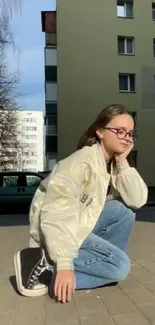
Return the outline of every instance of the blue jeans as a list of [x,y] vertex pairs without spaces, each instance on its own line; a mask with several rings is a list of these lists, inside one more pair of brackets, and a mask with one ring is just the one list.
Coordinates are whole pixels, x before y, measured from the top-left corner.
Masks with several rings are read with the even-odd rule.
[[78,252],[78,257],[74,261],[74,265],[76,280],[76,289],[89,289],[105,285],[113,282],[117,282],[126,278],[130,270],[130,261],[128,257],[125,253],[128,245],[128,241],[135,222],[135,213],[121,202],[116,200],[107,201],[97,223],[92,232],[84,241]]

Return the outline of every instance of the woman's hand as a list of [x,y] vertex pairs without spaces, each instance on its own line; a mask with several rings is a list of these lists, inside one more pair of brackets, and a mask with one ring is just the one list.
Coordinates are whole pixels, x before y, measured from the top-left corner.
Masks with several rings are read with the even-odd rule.
[[116,154],[116,152],[114,156],[117,164],[118,161],[118,163],[121,162],[125,161],[127,157],[132,150],[134,146],[133,142],[130,147],[123,153],[121,154]]
[[73,293],[75,289],[75,276],[73,271],[71,270],[59,270],[56,275],[54,286],[54,294],[56,298],[60,301],[64,303],[70,301]]

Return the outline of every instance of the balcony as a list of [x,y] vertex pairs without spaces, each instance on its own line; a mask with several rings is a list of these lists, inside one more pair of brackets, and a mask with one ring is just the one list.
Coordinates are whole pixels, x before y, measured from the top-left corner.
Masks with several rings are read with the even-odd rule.
[[46,115],[57,114],[57,103],[47,103],[46,101]]
[[41,12],[42,24],[42,31],[46,33],[51,33],[56,34],[56,11],[43,11]]
[[57,127],[54,125],[46,125],[46,135],[49,136],[57,136]]
[[46,82],[45,89],[45,94],[46,102],[57,102],[57,84],[55,83],[50,82]]
[[56,84],[57,80],[57,66],[45,66],[45,78],[46,82],[55,82]]
[[50,33],[46,33],[45,36],[45,40],[47,48],[48,47],[56,47],[57,45],[57,35],[55,34]]
[[45,50],[45,65],[48,66],[57,66],[57,49],[55,48],[50,47],[46,47]]
[[47,155],[48,153],[57,152],[57,136],[54,136],[46,135],[46,151]]

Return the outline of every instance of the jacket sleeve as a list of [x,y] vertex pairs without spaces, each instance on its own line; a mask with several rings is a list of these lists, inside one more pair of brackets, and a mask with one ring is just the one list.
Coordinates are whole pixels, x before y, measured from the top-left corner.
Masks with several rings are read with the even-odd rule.
[[127,206],[137,209],[141,207],[146,204],[148,195],[148,190],[146,185],[141,177],[135,168],[130,167],[127,161],[127,159],[125,162],[117,163],[116,187],[120,195]]
[[40,184],[38,188],[35,193],[35,194],[31,203],[29,214],[30,228],[30,233],[29,246],[32,247],[37,247],[41,245],[40,231],[39,227],[40,228],[39,224],[40,214],[41,207],[45,198],[46,192],[46,186],[48,181],[48,177],[46,177]]
[[86,180],[86,172],[87,168],[85,163],[76,161],[76,158],[71,164],[69,163],[65,166],[60,163],[54,176],[49,182],[46,194],[41,210],[40,219],[40,223],[41,231],[43,235],[43,240],[48,252],[49,256],[56,264],[57,270],[64,269],[73,269],[73,259],[77,257],[78,249],[77,244],[76,233],[78,229],[79,217],[79,197],[81,192],[82,186]]

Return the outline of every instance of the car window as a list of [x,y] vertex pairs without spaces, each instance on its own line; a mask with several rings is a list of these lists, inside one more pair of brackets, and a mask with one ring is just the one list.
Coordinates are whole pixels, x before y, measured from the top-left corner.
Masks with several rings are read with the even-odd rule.
[[40,182],[41,182],[41,178],[36,175],[35,176],[31,175],[27,175],[26,178],[27,182],[27,186],[30,187],[35,187],[39,186]]
[[16,187],[18,186],[17,182],[18,184],[18,176],[11,176],[7,175],[9,176],[3,176],[3,180],[4,181],[0,182],[0,186],[7,187]]

